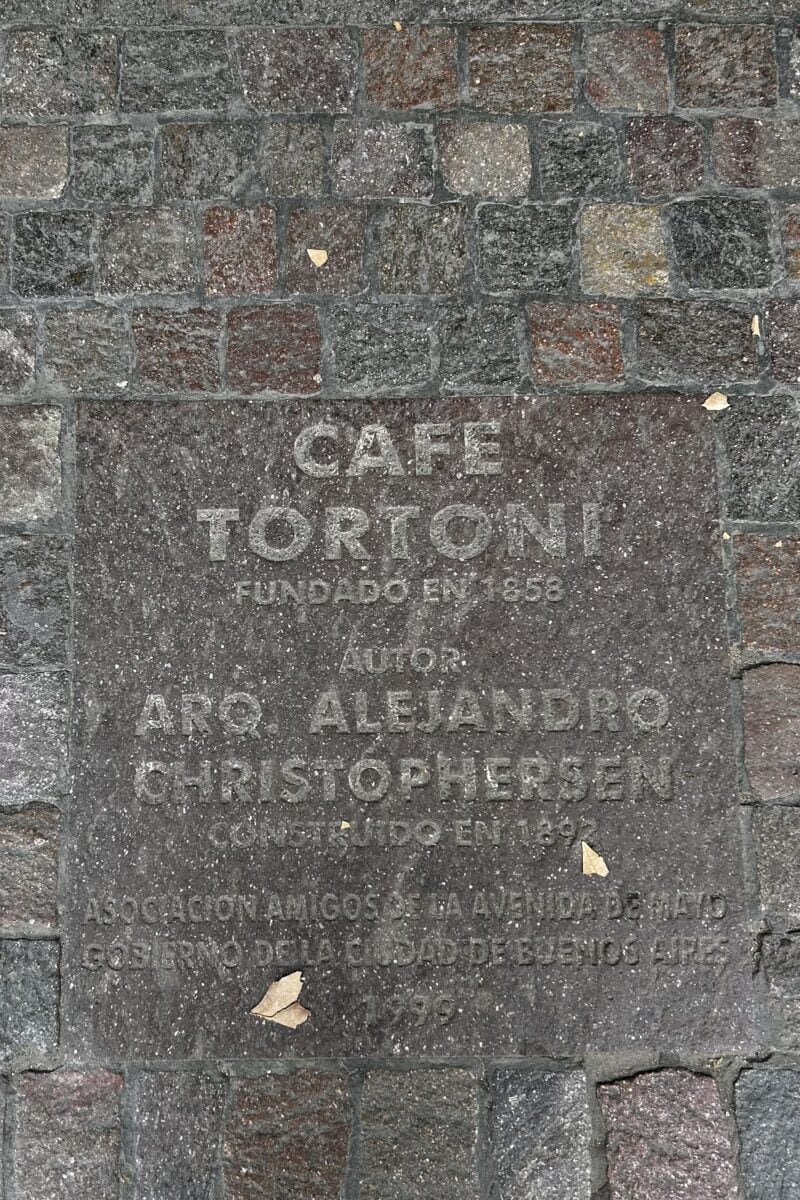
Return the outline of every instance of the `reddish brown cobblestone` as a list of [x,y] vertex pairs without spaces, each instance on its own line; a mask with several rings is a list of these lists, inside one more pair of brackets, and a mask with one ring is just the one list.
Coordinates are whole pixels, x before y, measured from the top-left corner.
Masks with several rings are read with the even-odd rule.
[[532,337],[534,379],[544,384],[563,384],[593,382],[617,382],[624,374],[621,348],[619,311],[615,306],[607,304],[558,305],[553,304],[534,304],[527,307]]
[[731,1132],[723,1115],[714,1079],[685,1071],[671,1070],[645,1074],[598,1088],[598,1096],[607,1127],[609,1188],[612,1200],[685,1200],[701,1195],[708,1200],[735,1200],[737,1193]]
[[225,1200],[336,1200],[341,1194],[348,1157],[351,1119],[347,1082],[343,1076],[303,1071],[234,1082],[233,1098],[224,1139]]
[[800,665],[771,664],[746,671],[743,678],[743,694],[745,741],[745,766],[751,787],[757,798],[765,802],[800,796]]
[[742,532],[734,537],[737,588],[741,615],[743,644],[748,649],[770,652],[800,652],[800,537],[789,535],[780,536]]
[[368,102],[380,108],[403,110],[418,108],[452,109],[458,105],[458,87],[456,71],[456,34],[450,29],[425,26],[399,29],[371,29],[363,31],[362,38],[365,66],[365,94]]
[[567,111],[573,108],[575,83],[572,56],[573,33],[570,27],[555,25],[489,26],[470,30],[468,36],[469,89],[470,103],[479,109],[497,113],[526,112],[554,112]]
[[61,1070],[48,1074],[22,1076],[16,1083],[16,1114],[14,1178],[17,1200],[49,1200],[58,1197],[90,1197],[94,1200],[116,1200],[120,1170],[120,1103],[123,1081],[120,1075],[99,1068],[88,1072]]
[[643,197],[667,196],[676,193],[694,191],[702,185],[704,176],[702,133],[698,125],[669,117],[643,117],[629,120],[626,130],[627,167],[629,183]]
[[276,278],[275,212],[271,206],[261,205],[251,209],[239,209],[224,207],[213,207],[206,210],[203,226],[203,251],[205,267],[205,290],[210,295],[266,294],[274,289]]
[[229,314],[227,325],[227,376],[229,387],[246,395],[267,391],[290,393],[313,393],[320,389],[320,363],[321,345],[319,323],[313,308],[276,305],[268,307],[235,309]]
[[723,183],[738,187],[751,188],[766,187],[771,188],[796,187],[800,181],[800,120],[782,121],[771,119],[733,117],[720,119],[714,123],[712,138],[712,155],[717,178]]

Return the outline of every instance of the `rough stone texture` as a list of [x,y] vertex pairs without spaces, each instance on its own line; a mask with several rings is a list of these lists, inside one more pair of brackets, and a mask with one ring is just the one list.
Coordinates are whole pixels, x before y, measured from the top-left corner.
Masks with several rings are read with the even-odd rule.
[[782,382],[797,384],[800,380],[800,301],[774,301],[769,303],[766,310],[766,325],[771,355],[772,373],[774,378]]
[[787,535],[781,536],[751,533],[736,534],[733,540],[736,568],[736,578],[742,629],[742,640],[745,648],[769,652],[800,652],[800,537]]
[[772,1200],[779,1197],[793,1198],[800,1170],[800,1145],[795,1133],[800,1125],[800,1073],[793,1070],[771,1070],[758,1068],[743,1071],[736,1082],[735,1097],[736,1117],[741,1146],[741,1167],[747,1195]]
[[610,383],[622,379],[624,372],[621,345],[620,316],[615,306],[607,304],[559,304],[541,303],[528,306],[528,318],[532,337],[533,373],[536,382],[544,385],[601,382]]
[[179,312],[169,310],[150,309],[135,311],[132,320],[136,351],[137,383],[143,390],[161,393],[183,393],[201,391],[219,391],[221,387],[219,352],[221,320],[218,312],[201,309]]
[[475,1156],[477,1137],[477,1085],[471,1073],[461,1070],[416,1070],[406,1073],[371,1071],[364,1084],[360,1138],[361,1179],[360,1200],[383,1200],[389,1191],[402,1198],[424,1195],[475,1200],[479,1194]]
[[24,30],[7,34],[3,64],[0,70],[0,106],[6,113],[30,116],[51,116],[107,112],[114,108],[118,73],[116,36],[109,32],[56,32],[44,30]]
[[467,262],[466,251],[466,214],[463,204],[451,203],[432,206],[412,204],[393,207],[384,213],[379,234],[379,289],[386,293],[453,293],[463,286]]
[[430,26],[400,29],[367,29],[362,34],[365,76],[365,95],[367,102],[381,108],[403,110],[418,108],[453,109],[458,105],[458,84],[456,72],[456,37],[453,30]]
[[359,304],[346,305],[334,306],[328,318],[328,334],[332,351],[331,380],[332,386],[348,386],[360,394],[406,388],[424,384],[431,376],[430,322],[427,314],[399,305]]
[[492,112],[558,112],[571,110],[574,105],[575,80],[572,59],[573,32],[569,26],[549,25],[514,26],[508,25],[469,29],[467,36],[467,44],[470,104],[479,109]]
[[80,201],[111,202],[120,204],[149,205],[153,199],[154,172],[153,159],[154,132],[129,125],[100,126],[90,125],[72,129],[73,168],[72,187],[75,197]]
[[712,138],[712,151],[715,173],[721,182],[732,186],[750,188],[766,187],[770,188],[795,187],[800,183],[800,120],[783,121],[741,117],[719,119],[714,124]]
[[21,812],[0,813],[0,924],[7,925],[27,923],[55,926],[57,919],[56,909],[58,876],[59,817],[57,809],[35,805]]
[[17,126],[0,128],[0,198],[19,197],[39,199],[54,199],[62,194],[67,180],[69,163],[68,131],[65,126],[54,125],[38,127]]
[[155,209],[143,209],[110,213],[100,218],[98,283],[99,291],[109,293],[179,293],[193,289],[197,285],[196,238],[190,215],[179,210]]
[[504,205],[486,204],[479,208],[477,216],[478,274],[481,284],[490,292],[534,291],[561,294],[568,289],[574,273],[573,253],[575,238],[575,209],[569,204],[550,205],[534,204],[517,207]]
[[771,914],[780,914],[793,919],[800,915],[800,867],[797,856],[793,851],[800,833],[800,812],[797,808],[776,806],[756,809],[753,816],[761,907]]
[[[315,294],[349,294],[361,291],[365,286],[363,266],[365,213],[360,206],[327,206],[319,209],[295,209],[290,213],[286,237],[286,284],[291,292]],[[317,267],[309,256],[308,250],[324,250],[328,257],[323,266]]]
[[32,212],[17,216],[14,221],[14,251],[12,269],[12,289],[24,297],[64,297],[90,294],[93,286],[93,266],[90,249],[90,240],[93,224],[92,214],[80,212]]
[[59,942],[52,940],[0,939],[0,1064],[14,1058],[38,1060],[56,1051],[58,1035],[59,971]]
[[616,134],[613,127],[594,123],[566,124],[545,123],[540,128],[538,157],[542,191],[545,196],[582,195],[604,197],[617,195],[622,181],[622,166]]
[[261,192],[260,178],[262,171],[258,153],[258,130],[254,124],[247,122],[228,123],[169,124],[161,128],[161,153],[156,186],[159,200],[222,199],[242,199],[246,201],[253,191]]
[[34,314],[20,310],[0,310],[0,392],[17,395],[30,389],[34,382],[36,329]]
[[721,1109],[715,1080],[677,1069],[646,1074],[598,1088],[598,1096],[607,1127],[609,1188],[612,1200],[679,1200],[702,1196],[710,1200],[735,1200],[737,1191],[731,1133]]
[[586,1078],[581,1072],[539,1073],[522,1070],[496,1071],[492,1077],[491,1144],[497,1192],[501,1200],[517,1200],[534,1196],[542,1200],[587,1200],[591,1193],[590,1174],[590,1125]]
[[796,280],[800,279],[800,206],[791,205],[786,207],[783,215],[782,228],[784,251],[784,261],[788,278]]
[[457,303],[437,304],[435,332],[440,354],[440,382],[445,389],[455,391],[474,388],[496,391],[502,388],[516,389],[522,374],[518,335],[519,315],[513,307],[500,304],[483,304],[475,306]]
[[351,1116],[347,1082],[343,1076],[303,1071],[235,1082],[224,1142],[225,1200],[337,1200],[341,1193],[348,1156]]
[[54,516],[59,511],[61,500],[61,465],[59,451],[61,427],[61,413],[59,409],[43,407],[29,408],[14,407],[0,407],[0,522],[27,521]]
[[67,716],[68,690],[66,677],[58,674],[37,673],[28,675],[0,674],[0,806],[20,807],[29,804],[56,801],[67,792],[69,784],[67,757]]
[[69,624],[69,588],[67,574],[67,546],[64,538],[21,534],[0,536],[0,629],[3,635],[0,639],[0,666],[17,667],[34,667],[64,663],[66,656],[66,643]]
[[204,1075],[181,1072],[148,1072],[138,1076],[135,1093],[135,1140],[133,1154],[137,1181],[135,1191],[136,1200],[156,1200],[168,1196],[173,1200],[191,1200],[212,1195],[212,1182],[220,1145],[222,1116],[227,1087],[223,1080]]
[[318,125],[299,121],[279,121],[271,124],[265,138],[268,151],[268,167],[269,189],[274,196],[319,195],[323,190],[326,167],[326,157],[322,130]]
[[120,1106],[123,1083],[123,1076],[100,1068],[87,1071],[59,1070],[46,1074],[31,1074],[20,1076],[16,1084],[15,1193],[18,1200],[75,1200],[79,1197],[94,1200],[116,1200],[120,1170]]
[[670,195],[676,193],[694,191],[702,185],[704,176],[702,133],[698,125],[670,117],[640,117],[628,121],[625,136],[628,178],[631,187],[645,198]]
[[443,122],[438,126],[439,160],[444,184],[452,193],[500,199],[505,199],[525,196],[529,188],[532,168],[528,132],[524,125],[474,121],[466,124],[459,122]]
[[788,397],[736,397],[728,410],[721,414],[721,422],[729,463],[730,485],[727,500],[727,513],[731,518],[760,521],[800,519],[800,408],[797,401]]
[[433,158],[429,131],[422,125],[397,125],[385,123],[341,122],[335,126],[331,168],[334,194],[353,197],[394,197],[425,198],[433,193]]
[[750,311],[742,307],[718,302],[665,300],[643,303],[640,309],[637,344],[637,373],[640,378],[655,382],[702,383],[716,387],[732,382],[755,379],[759,369],[757,343],[752,334]]
[[754,188],[760,185],[761,172],[760,155],[761,144],[760,131],[763,127],[763,122],[752,118],[731,117],[714,120],[711,137],[711,150],[714,173],[719,181],[732,186]]
[[131,370],[130,339],[126,314],[109,307],[51,310],[45,315],[42,366],[48,387],[66,394],[91,395],[124,395],[129,387]]
[[671,239],[681,277],[689,287],[714,290],[767,288],[775,273],[770,244],[771,217],[769,208],[764,200],[724,197],[712,197],[675,202],[667,208]]
[[622,297],[646,294],[662,294],[667,291],[669,281],[660,210],[654,206],[606,203],[589,205],[582,212],[580,222],[580,237],[583,265],[583,287],[586,292]]
[[682,107],[705,109],[739,107],[755,107],[775,105],[777,98],[777,70],[773,27],[766,25],[686,25],[677,27],[675,38],[675,83],[677,104]]
[[319,29],[274,28],[248,31],[239,37],[239,52],[245,100],[259,112],[296,113],[345,113],[352,109],[356,82],[357,56],[355,44],[346,30],[330,28]]
[[585,92],[587,100],[597,109],[661,112],[667,110],[669,93],[667,65],[663,35],[659,30],[633,27],[618,26],[610,29],[587,33],[584,42],[584,56],[586,67]]
[[746,671],[743,678],[743,694],[745,745],[745,767],[750,784],[756,796],[764,802],[800,797],[800,666],[785,664],[771,664]]
[[275,210],[267,205],[260,205],[252,209],[238,209],[226,207],[213,207],[206,210],[203,223],[203,252],[205,272],[205,290],[208,295],[232,295],[267,294],[275,287],[277,264],[275,237]]
[[224,107],[231,100],[233,84],[225,31],[212,29],[200,31],[177,31],[135,30],[127,33],[121,74],[120,101],[123,111],[144,112],[170,110],[211,110]]
[[229,387],[246,395],[267,391],[287,393],[311,393],[319,391],[321,340],[317,314],[313,308],[274,305],[269,307],[235,309],[229,315],[227,325],[227,378]]

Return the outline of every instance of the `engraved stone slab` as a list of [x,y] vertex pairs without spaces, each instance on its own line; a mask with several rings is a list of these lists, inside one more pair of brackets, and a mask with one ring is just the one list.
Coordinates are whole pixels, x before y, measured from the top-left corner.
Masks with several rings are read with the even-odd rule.
[[[114,1057],[543,1054],[669,1046],[709,1051],[748,1044],[752,992],[743,912],[712,426],[697,398],[593,397],[581,399],[456,399],[418,402],[82,404],[78,432],[75,743],[78,761],[68,871],[65,1035],[73,1051]],[[309,1020],[294,1031],[249,1014],[272,981],[301,968]],[[583,843],[603,857],[608,875],[583,874]]]

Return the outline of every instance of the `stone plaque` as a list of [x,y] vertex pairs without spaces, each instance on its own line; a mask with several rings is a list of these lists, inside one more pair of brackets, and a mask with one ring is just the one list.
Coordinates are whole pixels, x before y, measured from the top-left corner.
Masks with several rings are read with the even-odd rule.
[[[82,404],[79,415],[75,591],[76,659],[74,731],[77,765],[68,871],[66,1035],[72,1052],[113,1057],[562,1054],[681,1045],[704,1053],[748,1039],[751,986],[744,914],[712,427],[697,399],[593,397],[580,400],[462,399],[411,402]],[[271,982],[301,968],[309,1020],[294,1031],[250,1014]]]

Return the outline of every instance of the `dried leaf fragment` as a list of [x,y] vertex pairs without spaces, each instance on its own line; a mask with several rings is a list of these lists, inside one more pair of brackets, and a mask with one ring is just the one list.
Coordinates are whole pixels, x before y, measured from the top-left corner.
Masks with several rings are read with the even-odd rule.
[[351,823],[345,820],[342,820],[340,826],[340,830],[351,829]]
[[399,32],[402,31],[403,27],[402,23],[398,20],[394,20],[393,25],[394,29]]
[[709,411],[719,411],[729,408],[728,397],[723,393],[718,391],[711,394],[703,403],[703,407]]
[[297,1001],[303,984],[302,972],[298,970],[275,981],[270,985],[261,1001],[251,1010],[251,1014],[266,1019],[272,1019]]
[[305,1022],[310,1017],[310,1012],[302,1004],[295,1002],[280,1011],[267,1019],[290,1029],[294,1029]]
[[328,253],[325,249],[317,248],[307,248],[307,254],[313,264],[318,268],[320,268],[325,265],[328,260]]
[[591,848],[586,842],[581,841],[582,857],[582,870],[584,875],[596,875],[602,877],[606,877],[609,873],[608,868],[603,857]]

